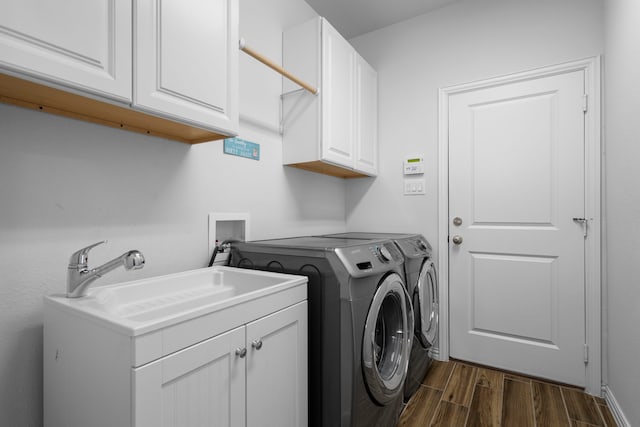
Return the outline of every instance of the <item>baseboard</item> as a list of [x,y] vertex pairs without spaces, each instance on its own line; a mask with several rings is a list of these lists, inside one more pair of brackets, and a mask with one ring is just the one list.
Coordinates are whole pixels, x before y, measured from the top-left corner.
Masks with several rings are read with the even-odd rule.
[[619,427],[631,427],[631,425],[626,418],[612,392],[607,385],[603,387],[604,397],[610,410],[616,421]]

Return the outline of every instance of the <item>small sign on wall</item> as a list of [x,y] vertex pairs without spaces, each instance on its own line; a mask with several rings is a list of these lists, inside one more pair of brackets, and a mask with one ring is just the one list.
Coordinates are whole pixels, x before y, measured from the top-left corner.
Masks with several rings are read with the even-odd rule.
[[228,154],[251,159],[256,160],[260,160],[260,145],[252,142],[246,141],[236,137],[224,139],[223,149],[225,154]]

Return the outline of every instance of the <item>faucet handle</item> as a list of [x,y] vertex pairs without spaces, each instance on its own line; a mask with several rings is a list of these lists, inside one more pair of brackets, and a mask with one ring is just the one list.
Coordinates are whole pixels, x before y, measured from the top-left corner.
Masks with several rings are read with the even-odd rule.
[[88,267],[88,254],[91,249],[99,245],[107,243],[107,239],[103,241],[97,242],[79,250],[73,253],[70,258],[69,263],[69,268],[73,268]]

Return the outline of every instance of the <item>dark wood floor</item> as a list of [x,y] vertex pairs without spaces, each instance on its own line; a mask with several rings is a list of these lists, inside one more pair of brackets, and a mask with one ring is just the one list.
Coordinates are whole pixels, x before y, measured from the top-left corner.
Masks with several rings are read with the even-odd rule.
[[463,427],[490,426],[515,427],[590,427],[594,426],[615,427],[616,423],[604,400],[584,393],[579,389],[561,385],[549,383],[526,377],[456,361],[442,362],[434,361],[420,388],[411,399],[400,419],[398,427],[418,427],[441,426]]

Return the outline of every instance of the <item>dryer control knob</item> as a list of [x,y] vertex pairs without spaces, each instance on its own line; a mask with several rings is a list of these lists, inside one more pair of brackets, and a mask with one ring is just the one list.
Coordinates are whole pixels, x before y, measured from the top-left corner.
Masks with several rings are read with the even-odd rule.
[[387,262],[392,260],[393,258],[389,250],[384,246],[381,246],[377,248],[377,254],[379,259],[383,262]]

